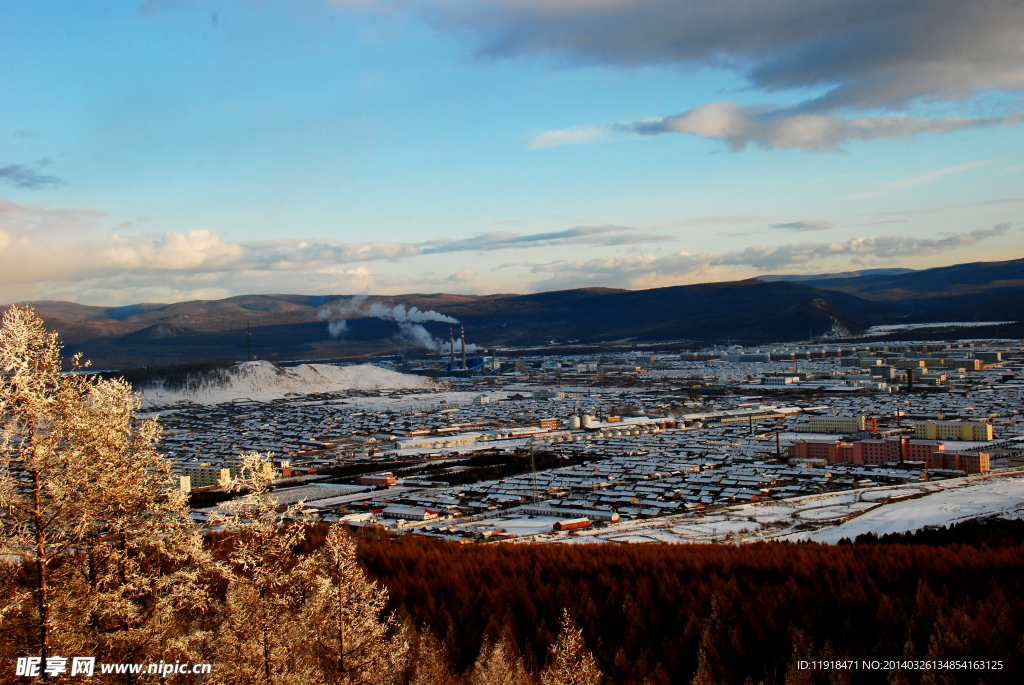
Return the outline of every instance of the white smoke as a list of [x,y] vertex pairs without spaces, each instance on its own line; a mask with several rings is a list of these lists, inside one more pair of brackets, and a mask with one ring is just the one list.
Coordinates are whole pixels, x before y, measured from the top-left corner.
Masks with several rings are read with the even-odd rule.
[[344,336],[348,328],[346,319],[354,316],[358,316],[363,304],[368,297],[365,295],[355,295],[347,303],[323,308],[318,313],[318,317],[322,319],[329,319],[328,326],[328,331],[332,338],[338,338]]
[[365,313],[364,316],[403,323],[420,323],[428,321],[434,321],[454,324],[459,323],[457,319],[434,311],[420,311],[415,306],[407,310],[402,304],[391,308],[379,303],[373,303]]
[[339,319],[335,320],[328,321],[328,331],[332,338],[338,338],[343,336],[347,330],[347,321],[343,319]]
[[[344,304],[324,308],[318,314],[319,318],[329,319],[328,331],[332,338],[342,337],[348,330],[347,319],[364,317],[397,322],[399,330],[397,338],[436,352],[444,352],[450,354],[450,342],[433,337],[421,324],[425,322],[460,323],[456,318],[431,310],[422,311],[415,307],[407,308],[400,304],[392,307],[376,302],[364,309],[363,305],[368,296],[357,295]],[[475,352],[481,349],[474,344],[466,344],[466,353]],[[456,343],[456,354],[461,352],[460,344]]]
[[413,323],[403,322],[398,324],[399,328],[398,338],[429,349],[436,352],[440,350],[440,341],[432,336],[422,325]]
[[[449,340],[443,340],[439,342],[438,351],[444,355],[450,355],[451,351],[451,345]],[[473,353],[483,351],[485,348],[478,346],[474,343],[466,343],[466,353]],[[454,344],[456,354],[461,354],[461,343],[459,339],[456,339]]]

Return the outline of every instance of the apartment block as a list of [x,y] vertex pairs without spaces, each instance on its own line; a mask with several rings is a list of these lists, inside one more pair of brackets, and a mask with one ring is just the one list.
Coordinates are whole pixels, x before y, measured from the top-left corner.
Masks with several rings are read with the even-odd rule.
[[871,431],[877,428],[877,422],[873,419],[869,422],[862,416],[821,416],[819,417],[812,417],[810,421],[810,432],[815,433],[838,434],[847,434],[860,432],[866,430],[865,425],[872,424]]
[[916,424],[914,431],[915,439],[934,440],[942,440],[989,441],[993,440],[993,430],[991,424],[979,422],[975,423],[955,421],[930,421]]

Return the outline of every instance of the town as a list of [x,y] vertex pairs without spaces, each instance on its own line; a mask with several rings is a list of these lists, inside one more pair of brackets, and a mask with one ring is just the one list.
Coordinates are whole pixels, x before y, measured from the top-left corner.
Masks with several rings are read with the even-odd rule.
[[[165,426],[161,446],[196,503],[195,518],[204,519],[221,498],[220,480],[237,476],[242,452],[270,453],[279,477],[275,494],[281,505],[300,503],[310,520],[385,527],[474,541],[564,537],[580,531],[668,517],[706,517],[721,509],[828,493],[968,478],[990,473],[1010,473],[1024,466],[1024,423],[1020,414],[1024,389],[1024,349],[1007,341],[983,341],[974,343],[893,343],[856,347],[836,345],[713,349],[692,353],[501,357],[499,352],[467,359],[453,354],[446,369],[436,360],[399,360],[379,364],[394,371],[438,377],[397,389],[321,391],[262,401],[245,398],[203,404],[201,399],[148,408]],[[495,467],[510,475],[491,478]]]

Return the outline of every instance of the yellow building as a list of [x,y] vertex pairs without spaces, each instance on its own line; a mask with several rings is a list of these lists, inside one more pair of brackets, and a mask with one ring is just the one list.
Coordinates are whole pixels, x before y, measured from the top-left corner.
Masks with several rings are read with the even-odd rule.
[[865,430],[865,416],[822,416],[820,417],[812,417],[810,421],[810,432],[814,433],[835,434],[846,434],[859,432]]
[[184,466],[181,470],[182,475],[190,477],[190,484],[192,488],[199,488],[219,485],[222,478],[226,479],[230,477],[230,469],[207,464],[195,466],[190,465]]
[[915,426],[915,439],[944,440],[989,441],[993,440],[993,432],[992,425],[987,423],[977,423],[950,421],[931,422],[919,423]]
[[[241,466],[237,462],[231,463],[227,466],[213,465],[210,461],[200,463],[186,463],[178,466],[179,475],[190,477],[190,488],[199,488],[215,486],[219,486],[222,480],[233,478],[238,478],[241,472]],[[265,475],[274,475],[273,465],[269,462],[264,462],[262,469]],[[282,463],[286,466],[287,462]]]

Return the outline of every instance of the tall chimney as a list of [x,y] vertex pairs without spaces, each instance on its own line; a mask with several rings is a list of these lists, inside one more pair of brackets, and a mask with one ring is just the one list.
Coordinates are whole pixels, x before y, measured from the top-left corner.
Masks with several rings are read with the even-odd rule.
[[466,351],[466,347],[464,325],[460,325],[461,332],[462,352],[462,368],[467,369]]
[[455,369],[455,353],[453,332],[453,328],[454,327],[450,326],[450,350],[451,364],[450,368],[453,373]]

